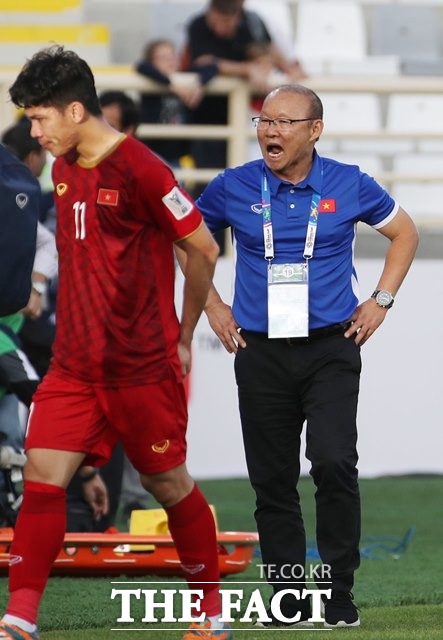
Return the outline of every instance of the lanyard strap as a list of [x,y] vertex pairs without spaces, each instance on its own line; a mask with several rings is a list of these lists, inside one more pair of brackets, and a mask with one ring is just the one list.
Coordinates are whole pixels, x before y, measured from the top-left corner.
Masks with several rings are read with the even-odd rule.
[[[261,184],[262,212],[263,222],[263,233],[265,253],[264,257],[270,263],[274,257],[274,248],[273,231],[271,213],[271,200],[269,184],[265,171],[263,170]],[[318,211],[320,200],[320,193],[314,192],[311,199],[310,212],[303,256],[305,260],[312,258],[317,229],[318,219]]]
[[263,224],[263,232],[265,252],[265,259],[270,262],[274,257],[274,250],[273,233],[271,215],[271,202],[269,185],[265,171],[263,171],[261,185],[262,208]]
[[310,212],[304,251],[303,257],[307,260],[312,258],[316,235],[318,222],[318,211],[320,200],[320,194],[314,192],[312,196],[310,208]]

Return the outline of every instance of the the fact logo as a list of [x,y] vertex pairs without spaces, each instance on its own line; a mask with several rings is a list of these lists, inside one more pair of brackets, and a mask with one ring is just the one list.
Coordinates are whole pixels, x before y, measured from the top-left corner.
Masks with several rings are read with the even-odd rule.
[[[205,612],[201,610],[202,590],[185,589],[181,590],[171,589],[134,589],[112,588],[111,599],[120,599],[121,608],[117,623],[133,623],[135,619],[132,614],[131,607],[135,600],[144,602],[144,616],[141,620],[142,623],[154,623],[159,622],[166,623],[198,621],[202,622],[206,617]],[[220,589],[222,610],[220,618],[220,622],[234,622],[234,611],[238,614],[244,610],[244,614],[237,620],[242,623],[251,623],[256,620],[263,622],[271,621],[266,610],[268,606],[264,603],[261,591],[257,588],[245,597],[244,589]],[[295,624],[300,618],[300,611],[294,618],[287,618],[282,614],[280,605],[283,597],[290,595],[297,601],[311,598],[312,610],[312,615],[309,621],[315,623],[323,623],[322,610],[322,596],[329,599],[331,595],[331,589],[284,589],[272,597],[271,610],[273,616],[280,621],[289,624]],[[177,611],[182,613],[177,617]]]

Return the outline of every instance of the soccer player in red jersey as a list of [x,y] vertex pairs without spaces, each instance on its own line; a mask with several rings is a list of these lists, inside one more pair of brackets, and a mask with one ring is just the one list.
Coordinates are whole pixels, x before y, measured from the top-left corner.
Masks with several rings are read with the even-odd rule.
[[[65,488],[79,467],[104,465],[116,441],[120,438],[144,486],[167,511],[169,527],[190,585],[204,592],[201,607],[207,618],[203,623],[192,623],[185,639],[231,640],[232,630],[219,622],[220,606],[218,558],[214,520],[206,501],[186,469],[186,440],[187,412],[182,380],[191,367],[191,339],[209,290],[219,249],[190,196],[178,185],[170,169],[142,143],[111,128],[102,117],[91,68],[73,52],[56,45],[38,52],[26,63],[9,91],[14,104],[24,108],[32,123],[31,134],[56,158],[53,168],[57,214],[57,245],[59,253],[59,284],[57,302],[57,327],[51,367],[35,394],[27,430],[24,496],[10,552],[9,602],[0,626],[0,638],[38,639],[37,611],[52,565],[62,545],[65,531]],[[174,304],[174,242],[186,256],[184,294],[180,322]]]

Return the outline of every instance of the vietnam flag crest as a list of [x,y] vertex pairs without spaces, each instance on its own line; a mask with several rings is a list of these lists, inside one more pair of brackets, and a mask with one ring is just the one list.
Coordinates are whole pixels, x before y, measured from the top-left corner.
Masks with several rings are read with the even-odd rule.
[[98,192],[97,203],[98,204],[112,206],[117,206],[119,198],[119,190],[100,188]]
[[335,213],[336,211],[336,203],[335,199],[322,199],[321,201],[320,199],[319,209],[319,213]]

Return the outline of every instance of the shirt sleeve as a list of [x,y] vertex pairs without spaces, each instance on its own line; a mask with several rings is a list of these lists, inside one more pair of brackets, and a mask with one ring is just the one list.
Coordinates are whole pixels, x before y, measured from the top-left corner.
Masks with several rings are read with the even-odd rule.
[[375,179],[361,172],[360,179],[360,194],[361,220],[369,225],[373,227],[381,227],[388,223],[391,218],[398,212],[398,206],[395,201],[383,187],[377,183]]
[[197,207],[199,208],[208,227],[213,232],[225,228],[229,225],[226,218],[226,206],[225,183],[224,184],[225,177],[224,173],[220,174],[210,182],[196,202]]
[[151,160],[145,163],[141,170],[138,181],[139,196],[142,203],[141,211],[144,219],[151,222],[161,228],[172,242],[192,234],[202,224],[202,216],[193,199],[178,183],[171,169],[161,160],[153,154]]
[[58,259],[54,234],[48,230],[42,223],[38,222],[37,228],[36,245],[36,251],[33,268],[33,271],[40,273],[48,279],[53,278],[57,273]]
[[140,61],[135,67],[136,71],[140,74],[158,83],[166,86],[171,84],[170,79],[150,63],[146,61]]

